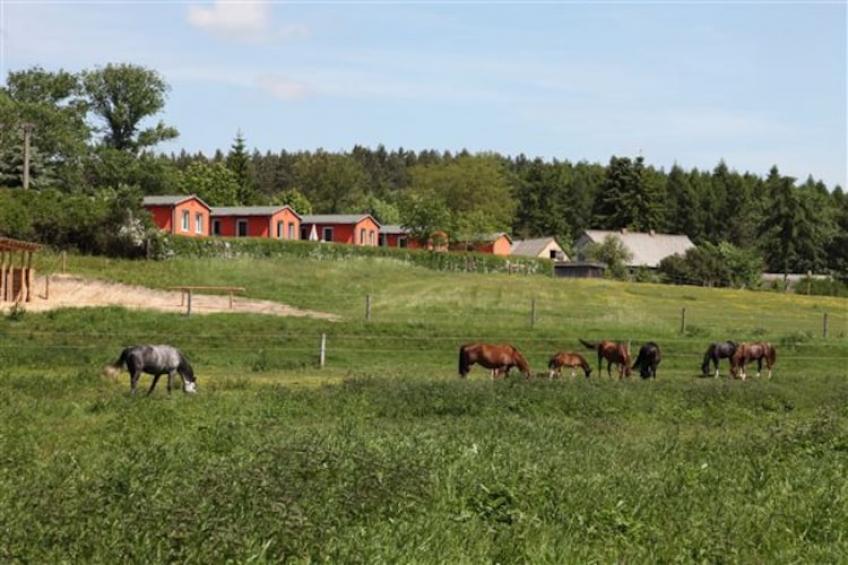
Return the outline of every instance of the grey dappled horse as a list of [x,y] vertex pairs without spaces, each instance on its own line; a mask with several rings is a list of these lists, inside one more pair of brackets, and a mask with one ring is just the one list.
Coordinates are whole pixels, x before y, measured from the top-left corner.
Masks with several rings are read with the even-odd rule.
[[196,381],[192,367],[180,351],[173,347],[166,345],[143,345],[128,347],[123,350],[119,358],[111,367],[116,370],[126,366],[130,374],[132,395],[136,393],[137,384],[142,372],[153,375],[153,380],[147,394],[152,393],[160,377],[164,374],[168,374],[168,393],[172,391],[172,381],[175,374],[179,373],[182,379],[184,392],[191,393],[196,393]]

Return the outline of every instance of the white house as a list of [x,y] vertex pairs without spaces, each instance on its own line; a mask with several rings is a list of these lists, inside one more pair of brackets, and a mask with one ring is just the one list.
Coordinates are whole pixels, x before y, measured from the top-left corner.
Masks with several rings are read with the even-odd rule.
[[511,247],[511,255],[532,257],[549,259],[561,262],[569,259],[554,237],[545,237],[541,238],[522,240],[514,240]]

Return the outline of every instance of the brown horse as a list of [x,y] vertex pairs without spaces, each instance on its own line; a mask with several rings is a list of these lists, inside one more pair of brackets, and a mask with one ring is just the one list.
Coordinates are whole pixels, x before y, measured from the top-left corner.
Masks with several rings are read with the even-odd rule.
[[583,370],[586,378],[590,376],[592,370],[585,358],[579,354],[571,352],[559,352],[552,357],[549,362],[549,379],[560,376],[563,367],[571,367],[571,376],[575,377],[575,368],[580,366]]
[[757,361],[757,377],[760,377],[763,361],[765,361],[768,372],[768,378],[771,379],[772,375],[772,368],[776,361],[776,350],[769,342],[755,342],[749,343],[745,342],[740,344],[731,358],[731,376],[736,377],[741,375],[742,381],[747,378],[745,367],[748,362],[753,361]]
[[586,347],[597,351],[598,355],[599,374],[602,369],[603,359],[607,359],[607,363],[608,376],[611,376],[611,366],[616,363],[619,367],[619,378],[625,376],[630,377],[631,373],[629,346],[628,344],[621,343],[605,340],[595,343],[589,342],[579,339],[580,342]]
[[524,376],[529,379],[531,375],[529,366],[523,355],[514,347],[508,344],[502,344],[498,345],[481,343],[474,343],[461,346],[459,350],[459,362],[458,367],[460,377],[465,378],[470,371],[472,365],[476,363],[491,370],[492,379],[505,376],[512,367],[518,367]]

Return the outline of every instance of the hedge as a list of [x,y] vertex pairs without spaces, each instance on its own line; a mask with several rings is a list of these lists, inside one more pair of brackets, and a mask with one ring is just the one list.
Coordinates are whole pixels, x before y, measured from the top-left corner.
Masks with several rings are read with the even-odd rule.
[[525,257],[507,257],[469,252],[434,252],[426,250],[361,246],[307,241],[291,241],[260,238],[194,238],[175,236],[166,238],[164,249],[165,257],[235,258],[240,257],[266,258],[281,257],[299,257],[320,260],[341,260],[358,257],[386,258],[439,271],[486,273],[516,271],[523,274],[537,274],[553,276],[553,264],[550,260]]

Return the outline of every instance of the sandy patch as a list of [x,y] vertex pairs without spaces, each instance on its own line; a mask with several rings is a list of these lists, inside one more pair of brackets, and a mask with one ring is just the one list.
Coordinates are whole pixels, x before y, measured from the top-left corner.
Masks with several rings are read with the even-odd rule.
[[[69,275],[56,274],[50,277],[49,299],[45,299],[45,277],[37,277],[34,296],[31,302],[23,304],[27,311],[38,312],[61,308],[118,306],[130,309],[143,309],[184,314],[186,307],[181,302],[181,291],[160,290]],[[251,313],[290,317],[306,317],[334,321],[339,319],[337,315],[321,312],[301,309],[273,301],[242,298],[235,295],[231,310],[228,295],[200,294],[194,292],[192,299],[192,314],[231,313]],[[4,303],[2,309],[8,310],[10,305]]]

